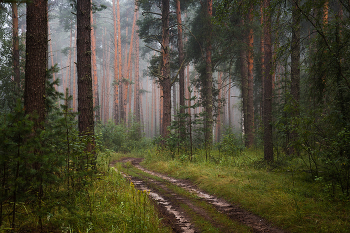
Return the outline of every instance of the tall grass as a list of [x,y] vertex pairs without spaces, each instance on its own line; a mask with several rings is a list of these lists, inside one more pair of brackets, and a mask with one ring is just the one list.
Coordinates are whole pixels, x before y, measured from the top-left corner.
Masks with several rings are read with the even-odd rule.
[[167,155],[150,149],[146,156],[145,165],[154,170],[172,175],[179,178],[190,179],[201,188],[235,203],[239,203],[245,208],[267,219],[277,225],[291,232],[347,232],[350,227],[350,204],[349,199],[345,199],[340,196],[332,196],[328,187],[321,182],[317,182],[311,174],[303,170],[303,158],[280,158],[272,167],[263,162],[263,151],[252,149],[243,151],[239,154],[228,156],[218,151],[212,151],[210,159],[206,160],[205,151],[197,150],[191,163],[185,155],[177,155],[173,160]]

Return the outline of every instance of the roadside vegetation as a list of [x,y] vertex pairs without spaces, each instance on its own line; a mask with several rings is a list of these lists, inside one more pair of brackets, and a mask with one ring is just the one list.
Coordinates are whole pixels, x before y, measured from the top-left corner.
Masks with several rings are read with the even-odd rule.
[[210,159],[206,160],[206,154],[204,150],[196,150],[191,161],[186,155],[175,155],[154,149],[148,151],[145,155],[144,166],[152,170],[178,178],[190,180],[200,188],[212,194],[216,195],[234,203],[238,203],[244,208],[263,217],[269,221],[290,232],[347,232],[350,227],[350,201],[338,188],[324,182],[321,178],[315,177],[309,172],[304,169],[304,157],[291,159],[282,157],[273,164],[266,164],[263,160],[263,152],[258,149],[243,150],[236,154],[227,155],[220,150],[212,150]]

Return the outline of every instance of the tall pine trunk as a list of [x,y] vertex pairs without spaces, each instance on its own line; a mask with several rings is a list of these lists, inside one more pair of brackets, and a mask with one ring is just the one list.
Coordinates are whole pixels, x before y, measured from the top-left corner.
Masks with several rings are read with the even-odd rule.
[[206,70],[205,93],[205,109],[206,113],[205,122],[205,141],[206,151],[210,151],[212,143],[213,135],[213,91],[212,62],[212,27],[211,23],[212,13],[212,0],[207,0],[207,7],[206,11],[207,17],[207,31],[208,29],[205,48],[206,56]]
[[271,12],[269,11],[270,7],[270,0],[264,0],[264,8],[266,9],[264,17],[264,43],[265,41],[264,48],[264,58],[265,66],[264,64],[265,69],[263,73],[264,75],[264,114],[263,118],[264,130],[264,159],[269,162],[273,162],[273,152],[272,129],[272,77],[273,79],[272,72],[272,53],[271,30]]
[[17,3],[15,2],[13,3],[12,4],[12,9],[13,29],[13,61],[14,77],[14,81],[16,85],[16,88],[19,89],[20,87],[20,76],[19,57],[19,46],[18,27],[18,10]]
[[118,36],[119,34],[117,32],[117,22],[116,7],[115,0],[112,1],[113,5],[113,16],[114,36],[114,80],[114,84],[115,82],[114,89],[114,107],[113,105],[114,112],[114,116],[113,116],[115,124],[118,124],[119,120],[118,109],[119,100],[118,96],[119,96],[118,90],[119,90],[118,86],[119,86],[118,67]]
[[253,48],[254,42],[252,25],[253,21],[253,17],[252,8],[250,8],[249,11],[248,18],[249,22],[248,39],[248,49],[247,53],[248,69],[248,78],[247,109],[247,127],[246,131],[247,137],[247,146],[249,147],[253,146],[254,142],[254,102],[253,87],[254,83],[253,70]]
[[[92,86],[91,63],[91,22],[90,18],[91,12],[91,0],[77,0],[77,64],[78,86],[78,109],[79,113],[78,122],[79,132],[81,135],[92,136],[94,132],[93,99]],[[93,143],[90,143],[87,148],[88,152],[93,150]]]
[[27,22],[26,43],[26,54],[25,77],[25,82],[24,105],[26,114],[37,114],[38,118],[34,118],[35,124],[34,128],[41,127],[41,123],[43,123],[45,119],[45,92],[46,76],[47,62],[48,40],[47,8],[47,1],[43,0],[33,0],[32,2],[27,4],[27,11],[26,18]]
[[[298,8],[299,0],[294,0],[292,7],[292,31],[291,54],[291,92],[292,98],[293,112],[292,116],[296,118],[299,114],[299,110],[300,86],[300,20],[301,14]],[[294,130],[291,133],[291,142],[295,141],[297,138],[297,134]],[[291,146],[289,153],[293,154],[295,151],[293,146]]]
[[162,55],[161,72],[161,76],[160,80],[162,96],[160,101],[163,102],[162,111],[161,132],[161,136],[165,139],[168,135],[168,128],[171,123],[171,88],[170,69],[169,54],[170,50],[169,45],[169,0],[162,0],[162,50],[161,48]]

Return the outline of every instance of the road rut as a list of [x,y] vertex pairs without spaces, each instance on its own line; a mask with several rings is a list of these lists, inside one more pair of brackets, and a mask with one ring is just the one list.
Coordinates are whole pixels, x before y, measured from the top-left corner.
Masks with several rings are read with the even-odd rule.
[[[250,212],[243,209],[237,204],[231,203],[209,194],[199,189],[189,181],[177,179],[145,169],[140,164],[143,158],[124,158],[118,161],[114,161],[111,166],[118,162],[125,165],[128,161],[135,168],[132,175],[123,173],[125,177],[134,183],[135,187],[140,190],[145,190],[149,191],[149,195],[157,204],[156,206],[161,213],[165,223],[171,226],[174,232],[181,232],[192,233],[204,231],[202,226],[194,221],[194,216],[199,217],[205,222],[211,223],[214,232],[262,232],[281,233],[286,232],[274,226],[262,218]],[[226,215],[223,217],[229,219],[233,224],[223,222],[217,219],[208,208],[203,208],[199,201],[207,203],[215,209],[219,215]],[[174,189],[181,190],[175,192]]]

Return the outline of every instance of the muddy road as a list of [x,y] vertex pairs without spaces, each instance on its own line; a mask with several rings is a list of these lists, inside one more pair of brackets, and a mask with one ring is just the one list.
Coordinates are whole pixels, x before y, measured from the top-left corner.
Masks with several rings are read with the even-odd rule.
[[238,204],[229,203],[212,195],[206,193],[200,190],[188,181],[176,179],[157,173],[148,170],[140,166],[141,158],[124,158],[120,160],[112,162],[111,167],[118,163],[122,163],[124,176],[132,182],[138,190],[149,190],[149,195],[160,213],[164,224],[171,226],[174,232],[184,232],[188,233],[203,232],[263,232],[280,233],[285,232],[273,226],[260,217],[243,209]]

